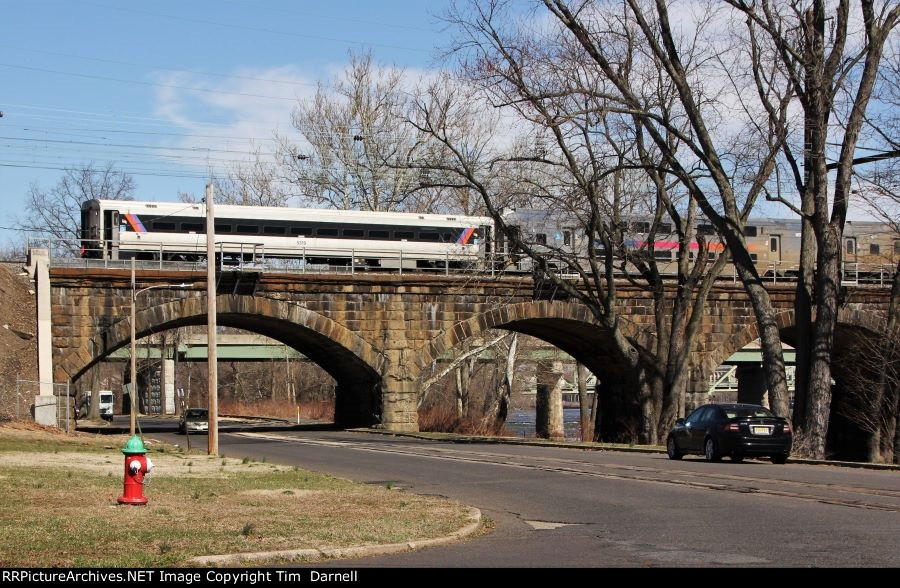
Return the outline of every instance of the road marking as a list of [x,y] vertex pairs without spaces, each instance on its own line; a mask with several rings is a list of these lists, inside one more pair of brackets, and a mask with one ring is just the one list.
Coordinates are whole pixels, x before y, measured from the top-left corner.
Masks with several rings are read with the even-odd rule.
[[[887,497],[895,497],[899,494],[889,490],[843,487],[830,484],[805,483],[782,480],[771,480],[723,474],[703,473],[680,470],[669,471],[641,466],[626,466],[614,464],[597,464],[584,461],[478,452],[442,447],[411,447],[407,444],[342,441],[294,437],[269,433],[242,432],[230,435],[251,438],[355,450],[376,453],[389,453],[427,459],[433,459],[584,476],[612,480],[633,481],[646,483],[789,498],[840,506],[900,513],[900,505],[881,504],[770,488],[722,483],[728,481],[776,483],[807,488],[817,488],[848,493]],[[673,474],[690,475],[692,479],[671,478]],[[584,467],[619,470],[615,472],[587,469]],[[665,475],[667,478],[657,478],[643,473]],[[696,480],[700,476],[713,479],[709,481]],[[527,461],[545,462],[541,463],[523,463]]]

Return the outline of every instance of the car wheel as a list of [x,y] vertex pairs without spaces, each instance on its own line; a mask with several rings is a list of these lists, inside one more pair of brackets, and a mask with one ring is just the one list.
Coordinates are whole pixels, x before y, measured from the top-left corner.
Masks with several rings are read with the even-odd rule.
[[674,437],[669,437],[667,444],[667,454],[670,460],[679,460],[683,457],[683,453],[679,452],[675,441]]
[[737,463],[742,463],[744,460],[744,456],[739,454],[732,454],[730,457],[731,461]]
[[705,445],[705,451],[704,453],[706,461],[711,462],[717,462],[721,460],[721,456],[718,451],[714,438],[707,438]]
[[785,454],[776,454],[776,455],[769,456],[773,464],[785,464],[789,456]]

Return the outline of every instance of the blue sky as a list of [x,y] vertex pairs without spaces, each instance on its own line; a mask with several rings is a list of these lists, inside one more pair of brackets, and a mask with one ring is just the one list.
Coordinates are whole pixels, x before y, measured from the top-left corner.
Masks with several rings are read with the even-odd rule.
[[[117,2],[113,0],[29,0],[25,2],[0,2],[0,112],[0,226],[11,227],[32,181],[46,189],[57,183],[65,168],[92,161],[101,166],[110,160],[135,177],[137,199],[175,200],[179,191],[202,194],[208,165],[224,165],[253,146],[267,152],[274,129],[289,133],[289,115],[297,98],[313,94],[317,80],[328,81],[348,63],[348,51],[370,49],[378,62],[414,70],[439,68],[436,49],[450,40],[439,17],[446,3],[408,0],[338,0],[330,2],[271,0],[157,0],[153,2]],[[0,239],[4,245],[18,236],[15,232],[3,228]]]

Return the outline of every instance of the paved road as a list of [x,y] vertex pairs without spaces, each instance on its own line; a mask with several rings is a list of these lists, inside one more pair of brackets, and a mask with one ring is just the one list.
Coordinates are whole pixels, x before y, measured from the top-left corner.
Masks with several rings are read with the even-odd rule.
[[670,462],[665,456],[536,447],[446,443],[348,432],[254,432],[221,434],[220,451],[230,457],[249,457],[304,467],[368,483],[391,484],[422,494],[438,494],[478,507],[496,524],[493,532],[460,544],[394,556],[343,561],[339,565],[428,566],[900,566],[900,473],[790,464],[779,466],[764,462],[708,464],[698,459]]

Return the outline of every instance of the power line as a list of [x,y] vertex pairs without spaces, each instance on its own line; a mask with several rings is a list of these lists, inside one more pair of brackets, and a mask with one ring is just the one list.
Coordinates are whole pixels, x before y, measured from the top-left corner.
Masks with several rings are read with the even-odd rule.
[[[254,11],[263,11],[276,13],[297,15],[306,18],[314,18],[347,22],[352,22],[376,26],[419,31],[434,34],[439,31],[428,28],[415,26],[353,18],[317,14],[306,11],[296,11],[271,8],[264,5],[260,6],[258,2],[253,2],[252,7]],[[246,4],[237,0],[222,0],[228,3],[235,4]]]
[[183,86],[171,84],[133,80],[86,74],[82,74],[48,69],[17,65],[4,63],[0,63],[0,67],[4,67],[32,71],[83,78],[156,87],[162,87],[223,95],[231,95],[264,99],[288,101],[296,101],[297,97],[278,97],[245,93],[225,91]]
[[[197,148],[151,145],[132,144],[100,143],[81,141],[67,140],[0,136],[0,139],[5,140],[46,143],[97,146],[125,148],[167,150],[194,152],[206,152],[229,153],[244,154],[245,152],[236,150],[220,149],[208,147],[195,147]],[[276,153],[266,152],[259,154],[275,156]]]
[[294,86],[305,86],[318,87],[319,84],[311,82],[304,82],[244,76],[235,74],[226,74],[174,68],[149,64],[129,62],[95,57],[78,55],[69,53],[49,51],[40,49],[18,47],[0,44],[0,48],[4,48],[70,58],[96,62],[147,68],[155,70],[159,70],[222,78],[230,78],[251,81],[260,81],[270,83],[275,83]]
[[[201,179],[208,179],[209,175],[185,174],[173,174],[157,173],[153,170],[146,172],[133,169],[125,171],[130,175],[180,178]],[[19,164],[9,164],[0,162],[0,167],[15,168],[24,168],[48,170],[69,171],[73,167],[47,166]]]
[[[112,117],[111,121],[120,122],[120,118],[134,119],[148,121],[157,121],[169,126],[177,126],[178,124],[168,119],[144,116],[135,114],[123,113],[113,111],[101,112],[69,109],[53,107],[28,105],[8,103],[5,106],[25,109],[38,110],[71,114],[81,114],[99,117]],[[193,124],[200,126],[218,127],[216,126],[229,126],[218,123],[211,123],[198,121]],[[253,121],[259,124],[267,124],[276,125],[283,124],[282,122],[268,121]],[[127,124],[144,124],[130,122]],[[69,116],[65,120],[72,120]]]
[[[44,132],[51,131],[55,132],[64,131],[75,131],[101,133],[131,134],[140,135],[185,137],[196,138],[209,138],[248,141],[262,141],[271,142],[276,140],[272,138],[228,136],[226,135],[209,135],[190,133],[173,133],[146,131],[138,131],[115,129],[85,128],[75,127],[49,127],[43,128],[21,127],[13,127],[28,132]],[[93,137],[90,135],[77,135],[85,137]]]
[[225,23],[201,19],[157,13],[145,10],[133,8],[127,8],[116,5],[108,5],[90,2],[83,3],[106,9],[147,15],[159,18],[216,26],[227,28],[257,32],[275,35],[341,43],[351,45],[379,47],[416,52],[428,53],[426,49],[407,47],[388,44],[368,42],[297,33],[272,29]]

